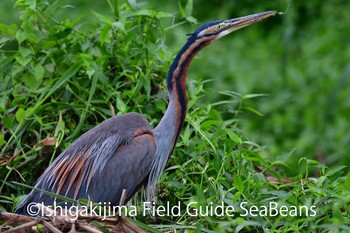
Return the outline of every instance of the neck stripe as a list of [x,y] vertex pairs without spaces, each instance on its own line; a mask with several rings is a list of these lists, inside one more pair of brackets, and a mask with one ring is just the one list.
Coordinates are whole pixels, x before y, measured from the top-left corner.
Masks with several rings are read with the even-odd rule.
[[[179,114],[179,120],[175,138],[174,145],[175,146],[177,140],[181,132],[182,127],[186,116],[187,108],[187,104],[186,81],[186,76],[189,64],[193,58],[199,51],[210,43],[206,38],[201,38],[196,41],[185,48],[186,48],[179,58],[177,62],[177,68],[173,70],[172,75],[172,80],[171,82],[173,86],[172,90],[177,90],[171,93],[176,98],[173,98],[177,100],[175,104],[180,108],[175,109],[178,110],[177,114]],[[173,87],[176,86],[176,88]]]

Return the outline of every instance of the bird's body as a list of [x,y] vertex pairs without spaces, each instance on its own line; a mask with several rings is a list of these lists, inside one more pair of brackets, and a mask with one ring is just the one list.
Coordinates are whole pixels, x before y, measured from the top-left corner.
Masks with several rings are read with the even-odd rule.
[[[148,190],[148,198],[152,196],[156,179],[160,176],[180,134],[185,118],[187,110],[186,77],[187,70],[192,59],[200,50],[217,39],[228,34],[233,31],[276,14],[275,10],[235,19],[222,21],[216,21],[202,25],[190,36],[187,42],[176,57],[169,70],[167,80],[167,86],[169,93],[169,105],[163,117],[157,127],[153,131],[144,117],[137,113],[130,113],[113,117],[103,122],[81,136],[56,158],[39,179],[35,187],[47,191],[74,199],[88,199],[94,202],[109,203],[113,205],[118,205],[124,188],[126,192],[126,202],[130,199],[140,187],[145,186]],[[17,209],[16,213],[28,214],[28,204],[33,203],[42,203],[46,205],[52,205],[56,199],[37,190],[32,190],[30,194],[24,199]]]
[[[122,115],[113,117],[103,122],[81,136],[76,140],[64,151],[60,154],[43,174],[38,181],[35,187],[68,197],[75,199],[89,199],[95,202],[105,202],[108,200],[109,204],[118,205],[123,189],[129,187],[126,190],[126,198],[130,199],[135,192],[147,181],[152,162],[154,159],[156,149],[154,135],[146,119],[141,115],[137,113],[128,113]],[[55,199],[54,197],[44,194],[37,190],[33,190],[22,203],[16,211],[24,214],[27,210],[23,204],[36,203],[42,203],[45,205],[52,205]],[[128,166],[123,166],[123,164],[128,164]],[[58,204],[60,200],[56,200]]]

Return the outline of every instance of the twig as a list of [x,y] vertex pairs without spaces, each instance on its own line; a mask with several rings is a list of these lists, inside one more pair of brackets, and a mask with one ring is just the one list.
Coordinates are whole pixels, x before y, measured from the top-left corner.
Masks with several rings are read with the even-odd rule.
[[122,192],[121,198],[120,199],[119,206],[123,206],[125,203],[124,204],[126,197],[126,189],[123,189]]
[[115,115],[115,109],[113,105],[111,104],[110,103],[110,108],[112,117],[116,116]]
[[25,229],[33,226],[39,223],[40,221],[41,220],[38,219],[34,220],[30,222],[23,224],[19,226],[3,232],[3,233],[7,233],[20,232],[20,230],[24,230]]
[[55,210],[50,207],[44,205],[39,203],[36,203],[37,207],[41,210],[43,215],[49,218],[51,221],[55,226],[71,224],[74,221],[72,216],[68,214],[66,215],[62,215],[60,214]]
[[62,233],[61,231],[54,226],[48,222],[44,220],[42,222],[44,226],[50,230],[51,232],[56,233]]
[[120,219],[119,223],[122,228],[123,228],[124,232],[131,233],[147,233],[142,229],[140,228],[136,225],[130,221],[124,218],[120,218],[119,221]]
[[[79,211],[74,216],[70,213],[63,214],[50,207],[38,203],[37,206],[42,213],[42,217],[37,217],[27,216],[5,212],[0,212],[0,220],[7,220],[6,224],[9,226],[20,223],[24,223],[21,225],[5,231],[7,233],[16,233],[21,231],[25,231],[29,229],[35,225],[39,223],[43,224],[45,228],[51,232],[56,233],[60,233],[69,229],[69,233],[77,233],[77,228],[78,230],[87,231],[93,233],[103,233],[102,231],[90,224],[90,221],[96,220],[105,225],[111,232],[115,232],[120,233],[120,232],[133,233],[144,233],[146,232],[132,222],[127,219],[122,218],[122,216],[116,216],[114,217],[110,216],[106,218],[106,216],[88,216],[80,215]],[[123,206],[126,199],[126,191],[125,188],[122,192],[119,204],[121,206]]]
[[92,233],[103,233],[103,232],[93,227],[86,224],[81,223],[77,223],[79,226],[81,228]]
[[0,212],[0,220],[8,220],[14,222],[28,222],[32,221],[37,220],[37,218],[28,216],[21,215],[7,212]]
[[74,220],[72,223],[71,230],[67,233],[78,233],[76,230],[76,224]]

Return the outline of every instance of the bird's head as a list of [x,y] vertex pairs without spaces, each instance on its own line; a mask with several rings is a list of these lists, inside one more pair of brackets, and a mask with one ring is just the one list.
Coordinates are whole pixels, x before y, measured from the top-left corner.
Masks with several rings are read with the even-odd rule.
[[197,29],[191,36],[194,40],[203,39],[212,42],[232,32],[257,22],[274,15],[279,13],[276,11],[269,11],[265,12],[259,13],[237,18],[226,20],[220,20],[206,23],[197,28]]
[[[221,20],[209,22],[204,24],[197,28],[195,32],[191,34],[186,43],[182,48],[180,52],[178,53],[170,67],[168,74],[167,83],[168,90],[172,91],[174,82],[178,76],[185,77],[188,67],[191,61],[196,54],[202,49],[216,40],[228,34],[241,28],[245,27],[269,17],[280,13],[276,11],[267,11],[260,13],[254,14],[238,18],[226,20]],[[182,82],[182,89],[185,89],[185,82]]]

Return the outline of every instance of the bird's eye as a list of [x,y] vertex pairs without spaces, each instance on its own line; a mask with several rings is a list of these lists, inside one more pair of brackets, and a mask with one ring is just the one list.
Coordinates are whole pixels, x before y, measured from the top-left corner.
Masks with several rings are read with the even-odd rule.
[[218,24],[220,25],[217,25],[216,29],[219,30],[223,28],[225,26],[222,24]]

